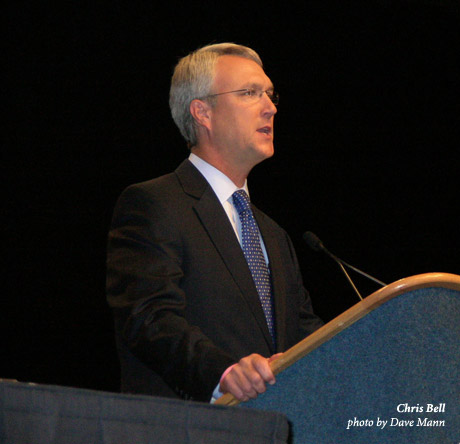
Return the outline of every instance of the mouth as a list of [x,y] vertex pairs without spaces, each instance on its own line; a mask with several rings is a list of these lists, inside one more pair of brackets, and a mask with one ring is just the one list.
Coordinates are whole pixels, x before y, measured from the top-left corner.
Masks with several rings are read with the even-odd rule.
[[272,135],[272,127],[267,125],[261,128],[257,129],[257,132],[267,135]]

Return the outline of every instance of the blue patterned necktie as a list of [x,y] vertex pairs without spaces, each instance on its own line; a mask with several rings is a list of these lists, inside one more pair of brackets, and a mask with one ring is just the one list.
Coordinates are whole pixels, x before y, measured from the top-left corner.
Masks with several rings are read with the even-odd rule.
[[238,190],[232,195],[234,205],[239,215],[241,223],[242,249],[252,275],[262,306],[270,333],[274,343],[275,343],[273,308],[271,290],[271,282],[268,267],[261,246],[258,227],[252,212],[248,195],[244,190]]

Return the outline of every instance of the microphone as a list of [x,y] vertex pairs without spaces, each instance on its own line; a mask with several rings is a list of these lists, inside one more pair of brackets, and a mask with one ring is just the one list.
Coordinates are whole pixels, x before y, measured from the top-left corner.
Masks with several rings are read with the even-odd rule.
[[362,271],[351,265],[347,263],[330,252],[326,248],[322,242],[314,233],[308,231],[304,233],[303,238],[307,245],[313,250],[318,252],[322,252],[326,254],[334,260],[340,267],[360,299],[363,300],[363,299],[344,267],[345,266],[362,275],[376,283],[384,287],[386,284],[379,280]]

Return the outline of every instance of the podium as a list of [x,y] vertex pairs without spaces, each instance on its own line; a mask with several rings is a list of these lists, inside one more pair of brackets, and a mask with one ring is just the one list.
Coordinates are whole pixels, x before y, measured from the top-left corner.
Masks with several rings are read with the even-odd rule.
[[[387,286],[369,296],[287,351],[271,365],[278,382],[255,400],[241,404],[240,408],[252,408],[284,413],[290,422],[292,443],[324,444],[441,443],[460,443],[460,276],[443,273],[428,273],[403,279]],[[227,405],[239,404],[231,395],[224,395],[217,403]]]

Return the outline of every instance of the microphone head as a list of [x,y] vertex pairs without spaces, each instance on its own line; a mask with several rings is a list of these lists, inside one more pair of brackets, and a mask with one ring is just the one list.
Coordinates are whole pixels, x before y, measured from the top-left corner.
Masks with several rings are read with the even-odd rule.
[[307,244],[309,247],[315,251],[323,251],[326,249],[325,248],[320,239],[313,233],[309,231],[308,231],[303,234],[303,239]]

